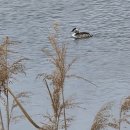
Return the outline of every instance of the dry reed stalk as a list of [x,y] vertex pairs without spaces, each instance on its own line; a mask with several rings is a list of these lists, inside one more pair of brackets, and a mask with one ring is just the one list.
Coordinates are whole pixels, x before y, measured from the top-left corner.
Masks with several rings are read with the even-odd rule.
[[[19,121],[22,117],[23,118],[25,117],[22,115],[18,116],[14,116],[14,112],[17,107],[18,109],[18,104],[16,103],[14,99],[13,99],[12,103],[10,107],[10,114],[9,123],[12,122],[16,122],[17,121],[18,123],[18,119]],[[21,92],[15,95],[17,96],[15,96],[17,99],[21,104],[25,104],[27,101],[27,100],[30,96],[31,93],[29,92]],[[25,101],[26,98],[26,102]]]
[[[49,38],[51,45],[56,53],[56,57],[51,59],[53,64],[54,64],[56,68],[55,69],[55,70],[52,75],[49,75],[49,78],[50,76],[53,84],[53,91],[51,95],[50,94],[53,104],[53,108],[55,120],[55,127],[54,129],[58,130],[59,124],[59,120],[60,116],[59,112],[61,101],[59,100],[63,99],[62,100],[63,105],[65,101],[64,100],[64,87],[63,89],[64,85],[65,75],[66,74],[65,69],[65,59],[66,49],[64,45],[63,45],[61,49],[57,44],[57,41],[55,37],[54,36],[50,36]],[[66,121],[66,115],[65,106],[63,110],[64,120],[65,128],[65,130],[67,126]]]
[[91,128],[91,130],[99,130],[104,129],[109,126],[109,119],[111,116],[111,115],[110,111],[113,104],[111,101],[110,103],[108,103],[100,109],[100,110],[97,114],[94,120],[93,124]]
[[6,91],[5,87],[8,87],[8,78],[9,78],[8,74],[8,70],[7,55],[8,55],[7,52],[8,51],[7,48],[9,44],[9,39],[7,36],[4,40],[3,45],[2,43],[1,47],[0,51],[1,49],[0,62],[0,67],[1,71],[0,76],[1,74],[0,78],[1,76],[1,82],[0,80],[1,85],[0,90],[2,91],[3,90],[6,97],[6,103],[7,101],[6,105],[6,109],[7,121],[7,130],[9,130],[9,102],[8,91]]
[[[44,49],[43,48],[43,52],[47,55],[51,62],[54,66],[54,71],[50,74],[45,74],[45,73],[40,76],[43,76],[43,81],[44,81],[48,91],[48,93],[50,97],[52,106],[53,113],[51,116],[50,114],[44,117],[48,118],[49,121],[48,124],[44,125],[48,130],[58,130],[62,128],[63,129],[67,130],[68,125],[72,120],[72,118],[70,118],[66,117],[66,109],[70,108],[69,107],[69,106],[73,106],[74,104],[70,99],[66,100],[64,96],[64,83],[67,76],[68,70],[69,72],[71,65],[75,62],[75,58],[70,64],[66,64],[66,53],[67,49],[64,43],[60,46],[58,42],[56,33],[54,34],[49,36],[49,40],[54,54],[53,54],[48,51]],[[57,33],[57,25],[56,23],[54,28]]]
[[11,64],[9,64],[7,58],[8,60],[8,52],[10,52],[10,50],[8,50],[8,46],[11,44],[12,44],[8,37],[6,37],[4,41],[0,46],[0,91],[5,93],[6,95],[4,88],[5,87],[9,86],[8,85],[9,79],[15,75],[19,73],[25,73],[24,70],[25,68],[23,64],[21,63],[25,60],[27,60],[27,58],[22,58],[18,60]]
[[121,105],[121,112],[122,114],[126,114],[126,111],[127,113],[130,109],[130,96],[128,96],[128,97],[124,99]]
[[[40,127],[40,126],[36,124],[25,110],[19,100],[19,98],[24,97],[25,97],[25,93],[22,93],[16,97],[15,96],[9,87],[9,79],[13,77],[13,75],[15,75],[19,73],[25,73],[24,71],[24,67],[22,63],[23,60],[28,60],[25,58],[23,58],[16,61],[12,64],[10,65],[7,60],[8,56],[8,47],[10,44],[11,43],[8,37],[6,37],[4,41],[0,46],[0,99],[3,99],[5,108],[6,108],[7,120],[7,130],[9,130],[10,121],[12,117],[13,109],[17,106],[19,107],[24,114],[26,118],[31,122],[29,123],[33,123],[31,124],[38,129],[44,130],[44,129]],[[12,107],[10,112],[9,95],[10,94],[12,96],[15,102],[15,103]],[[5,99],[6,97],[6,101]]]
[[126,113],[129,113],[130,107],[130,96],[129,96],[123,100],[121,106],[120,112],[119,123],[119,130],[121,129],[121,123],[123,122],[127,122],[125,123],[130,124],[130,121],[128,119],[130,116],[130,115]]
[[18,106],[25,116],[34,127],[38,129],[44,130],[44,129],[35,123],[27,112],[23,107],[17,98],[16,96],[15,98],[15,96],[9,87],[5,89],[8,89],[8,91],[11,95],[17,104]]
[[[128,98],[123,99],[121,105],[119,114],[119,118],[118,120],[114,118],[113,119],[111,114],[110,116],[110,111],[112,106],[113,105],[109,103],[98,112],[96,116],[93,124],[91,128],[91,130],[99,130],[104,129],[108,127],[110,127],[116,129],[121,130],[121,124],[124,122],[130,125],[130,121],[129,120],[130,116],[129,111],[130,113],[130,96],[126,97]],[[111,122],[109,119],[111,116]]]
[[0,110],[0,130],[4,130],[3,119],[2,120],[1,108]]

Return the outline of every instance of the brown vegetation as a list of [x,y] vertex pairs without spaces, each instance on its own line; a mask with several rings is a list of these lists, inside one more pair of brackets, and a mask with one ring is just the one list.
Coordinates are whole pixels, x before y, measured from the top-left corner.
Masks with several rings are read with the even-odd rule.
[[[24,71],[24,67],[22,63],[23,60],[26,60],[26,58],[20,59],[16,61],[15,61],[10,65],[8,62],[8,52],[11,52],[8,50],[8,46],[11,44],[12,44],[8,37],[7,36],[4,40],[4,41],[0,46],[0,98],[1,102],[5,108],[7,123],[6,121],[7,126],[7,130],[9,130],[10,122],[12,119],[16,119],[16,117],[14,117],[13,114],[14,109],[18,106],[25,116],[30,122],[31,123],[37,128],[42,128],[36,124],[28,114],[23,107],[20,101],[24,97],[28,97],[28,93],[26,92],[21,92],[17,95],[15,96],[12,91],[10,87],[9,86],[9,82],[10,78],[12,78],[14,74],[17,75],[15,74],[21,73],[25,73]],[[1,124],[0,124],[3,130],[4,130],[4,124],[5,124],[2,120],[1,107],[0,109],[0,120]],[[12,106],[10,106],[9,99],[10,98],[9,95],[11,95],[13,99],[13,103]]]
[[[4,41],[0,46],[0,98],[1,102],[5,108],[6,113],[7,117],[7,123],[6,121],[7,126],[7,130],[9,130],[10,123],[12,120],[17,121],[22,116],[14,116],[13,112],[18,106],[25,116],[35,128],[42,130],[53,130],[64,129],[66,130],[69,125],[73,119],[72,117],[68,117],[66,113],[66,110],[70,108],[74,107],[77,105],[72,98],[66,99],[65,100],[64,93],[64,83],[67,76],[67,74],[72,64],[74,63],[75,59],[69,64],[66,64],[66,50],[65,44],[64,44],[60,46],[59,45],[55,36],[56,35],[51,35],[49,38],[52,48],[55,54],[54,56],[44,50],[44,51],[51,60],[54,66],[54,71],[50,74],[42,74],[47,90],[51,100],[53,114],[48,114],[44,116],[49,121],[42,127],[41,127],[34,122],[27,112],[23,107],[21,103],[25,102],[22,102],[22,98],[28,98],[28,93],[26,92],[21,92],[15,96],[10,87],[9,86],[9,81],[13,76],[14,75],[20,73],[25,73],[24,70],[24,66],[22,65],[22,61],[26,59],[20,59],[14,62],[10,65],[8,62],[8,51],[9,53],[8,47],[11,43],[8,37],[6,37]],[[13,99],[12,106],[9,102],[9,101],[11,97],[8,95],[11,95]],[[3,130],[4,128],[4,124],[6,124],[2,122],[3,126]],[[0,115],[0,116],[2,120],[2,115]],[[54,28],[55,30],[58,28]]]
[[130,119],[129,111],[130,113],[130,97],[128,96],[127,98],[123,99],[123,100],[121,104],[119,114],[119,118],[117,119],[113,117],[111,110],[113,104],[112,103],[108,103],[100,109],[100,110],[97,114],[94,121],[92,126],[91,129],[92,130],[99,130],[106,129],[110,127],[118,130],[121,130],[121,124],[123,123],[130,124],[129,117]]
[[[77,106],[77,103],[74,102],[74,99],[70,98],[66,99],[64,91],[65,87],[65,81],[67,77],[74,77],[85,80],[86,81],[92,84],[97,87],[99,87],[90,81],[79,76],[72,75],[68,75],[68,73],[72,65],[76,60],[76,58],[71,61],[71,63],[67,64],[66,61],[66,57],[67,49],[65,45],[66,44],[63,44],[59,45],[57,38],[57,23],[54,28],[56,32],[55,33],[55,34],[49,36],[49,39],[52,49],[51,53],[47,50],[43,49],[43,51],[47,56],[50,60],[54,67],[53,69],[54,69],[50,74],[46,73],[41,74],[38,76],[42,77],[49,95],[51,103],[51,108],[52,112],[45,115],[44,116],[45,119],[47,119],[47,123],[43,122],[43,126],[40,126],[36,123],[35,123],[31,117],[24,108],[22,104],[24,103],[23,98],[29,98],[30,93],[26,92],[21,92],[17,94],[13,93],[10,86],[9,85],[9,80],[15,75],[19,73],[25,73],[24,68],[25,68],[23,64],[22,65],[23,60],[26,60],[26,58],[18,59],[20,60],[15,61],[11,64],[8,63],[8,52],[10,52],[7,47],[11,44],[12,44],[8,37],[6,37],[4,41],[0,46],[0,100],[3,105],[5,109],[7,119],[6,124],[2,119],[3,116],[0,107],[0,130],[5,130],[5,123],[6,125],[7,123],[7,128],[6,129],[9,130],[9,128],[11,121],[15,121],[24,116],[14,116],[14,112],[16,108],[18,108],[22,111],[24,115],[28,120],[36,129],[43,130],[56,130],[63,129],[67,130],[73,119],[73,117],[67,115],[67,109],[69,109]],[[119,130],[121,130],[121,127],[122,123],[130,124],[129,118],[130,118],[129,112],[130,108],[130,97],[126,97],[122,102],[120,106],[119,117],[118,119],[114,118],[111,110],[114,102],[110,102],[103,106],[97,114],[92,125],[91,130],[100,130],[109,128],[113,128]],[[12,105],[10,102],[10,98],[12,98]]]
[[[54,66],[54,69],[52,73],[50,74],[44,73],[39,76],[41,76],[43,77],[43,81],[44,81],[51,101],[52,107],[52,114],[48,114],[44,116],[44,117],[48,119],[48,121],[43,127],[47,129],[48,130],[56,130],[63,129],[67,130],[67,128],[73,119],[72,117],[67,117],[66,110],[77,105],[73,101],[73,99],[65,99],[64,94],[64,83],[67,76],[67,74],[72,64],[74,63],[75,59],[69,64],[66,63],[66,52],[67,50],[65,44],[63,44],[60,46],[57,40],[57,37],[56,32],[54,35],[50,35],[49,38],[50,44],[51,42],[52,52],[50,52],[47,50],[43,49],[43,52],[47,55],[51,62]],[[54,27],[55,31],[57,31],[57,27]]]

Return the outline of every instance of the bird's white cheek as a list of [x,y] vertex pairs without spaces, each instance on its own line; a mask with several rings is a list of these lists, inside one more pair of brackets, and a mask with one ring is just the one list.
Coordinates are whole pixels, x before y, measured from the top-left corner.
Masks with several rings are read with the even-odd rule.
[[74,32],[72,35],[72,37],[76,37]]

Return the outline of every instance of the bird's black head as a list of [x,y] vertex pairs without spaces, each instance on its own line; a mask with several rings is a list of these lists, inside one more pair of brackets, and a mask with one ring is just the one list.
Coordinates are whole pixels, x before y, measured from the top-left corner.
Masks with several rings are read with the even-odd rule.
[[77,28],[73,28],[71,32],[74,32],[76,29]]

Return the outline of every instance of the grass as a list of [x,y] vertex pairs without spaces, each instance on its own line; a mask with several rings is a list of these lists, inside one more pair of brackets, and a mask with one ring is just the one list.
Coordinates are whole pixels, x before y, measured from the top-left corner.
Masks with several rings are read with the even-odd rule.
[[[42,50],[50,60],[50,63],[53,64],[53,70],[50,74],[46,73],[39,74],[39,76],[43,78],[42,79],[48,92],[51,104],[51,109],[52,111],[50,113],[44,114],[44,118],[48,121],[47,122],[43,122],[43,125],[40,125],[35,122],[24,108],[23,105],[29,97],[30,93],[26,92],[21,92],[17,94],[14,94],[10,86],[9,80],[19,73],[25,73],[24,68],[25,70],[25,66],[22,64],[24,60],[28,60],[25,58],[19,59],[13,62],[12,64],[8,63],[8,59],[9,53],[10,52],[9,47],[12,43],[8,37],[5,37],[5,38],[2,44],[0,44],[0,100],[4,108],[6,115],[6,121],[3,121],[3,117],[2,108],[0,108],[0,130],[8,130],[10,129],[10,125],[12,121],[16,121],[20,118],[23,118],[23,115],[34,127],[39,130],[58,130],[62,129],[67,130],[68,128],[71,124],[74,119],[72,116],[68,116],[67,111],[69,109],[73,108],[77,106],[77,103],[75,103],[74,99],[70,98],[65,98],[65,83],[67,80],[67,78],[73,77],[84,80],[97,87],[99,87],[97,85],[90,81],[86,79],[79,76],[73,75],[69,75],[68,72],[70,71],[71,67],[76,60],[76,58],[72,59],[72,61],[71,62],[67,64],[67,49],[65,44],[59,44],[58,39],[57,32],[58,28],[56,23],[54,27],[55,33],[55,34],[50,35],[49,38],[50,44],[52,48],[51,52],[47,50],[44,49]],[[122,100],[119,110],[119,117],[117,120],[112,114],[112,107],[114,103],[110,102],[104,105],[99,111],[95,117],[95,118],[92,125],[91,130],[102,130],[111,128],[115,129],[120,130],[122,129],[122,125],[123,123],[130,124],[129,117],[130,119],[129,111],[130,113],[130,95]],[[15,109],[19,109],[18,108],[22,111],[23,114],[22,116],[15,116],[14,113]],[[12,103],[11,105],[11,101],[12,99]]]
[[[53,114],[49,114],[44,117],[48,119],[48,123],[43,126],[40,126],[36,123],[34,121],[28,113],[24,108],[22,104],[21,99],[26,98],[24,97],[28,98],[28,93],[26,92],[20,92],[18,95],[14,94],[9,84],[9,80],[15,75],[19,73],[23,73],[25,74],[24,68],[26,67],[21,63],[27,58],[20,59],[16,61],[15,61],[10,65],[8,62],[8,57],[9,53],[7,52],[11,52],[8,47],[12,44],[10,40],[7,36],[4,41],[0,46],[0,98],[1,102],[5,108],[6,116],[6,122],[2,122],[2,116],[4,116],[0,113],[2,127],[4,128],[5,123],[6,125],[6,129],[9,130],[10,128],[10,123],[12,120],[16,120],[22,116],[14,116],[13,112],[14,112],[16,108],[18,108],[22,111],[24,115],[33,126],[38,129],[43,130],[56,130],[63,129],[67,130],[68,127],[73,119],[72,117],[68,117],[66,113],[66,110],[76,106],[76,103],[74,103],[74,100],[70,98],[66,99],[65,100],[64,91],[64,83],[67,76],[67,74],[72,64],[74,63],[75,59],[69,64],[66,64],[66,55],[67,49],[65,45],[66,44],[64,44],[60,46],[59,45],[55,36],[57,35],[52,35],[48,37],[51,44],[53,52],[54,50],[55,55],[51,55],[46,51],[44,50],[49,59],[50,57],[51,61],[51,62],[54,66],[54,71],[50,74],[42,74],[43,80],[48,91],[49,96],[51,101]],[[14,99],[13,100],[12,104],[10,104],[10,98]],[[54,28],[55,30],[58,28]]]
[[54,67],[54,69],[51,74],[45,73],[39,75],[43,77],[43,80],[48,91],[48,94],[50,98],[51,103],[52,113],[50,114],[45,115],[44,117],[48,119],[48,122],[43,127],[48,130],[56,130],[63,129],[67,130],[67,129],[69,125],[73,119],[72,117],[68,117],[66,113],[67,109],[68,109],[75,106],[77,104],[75,103],[74,103],[72,99],[65,99],[65,95],[64,91],[65,87],[65,81],[69,70],[71,66],[74,62],[76,60],[71,60],[73,61],[69,64],[66,64],[66,57],[67,49],[65,45],[66,44],[59,45],[57,38],[57,27],[54,27],[55,32],[56,33],[49,36],[49,40],[53,51],[51,52],[50,52],[47,50],[43,49],[43,51],[47,56],[50,60]]
[[122,124],[125,123],[129,125],[130,125],[130,120],[129,122],[130,114],[129,116],[130,110],[130,96],[129,96],[125,98],[124,98],[121,103],[120,106],[119,114],[119,118],[117,119],[112,115],[112,111],[111,111],[113,104],[114,103],[109,102],[111,103],[108,103],[101,108],[97,114],[94,120],[92,125],[91,130],[100,130],[104,129],[111,128],[119,130],[123,129],[122,128]]
[[[20,59],[16,61],[15,61],[11,64],[8,63],[8,52],[12,52],[9,50],[9,46],[12,44],[9,38],[7,37],[6,36],[3,42],[0,46],[0,98],[1,102],[3,105],[5,109],[6,117],[6,122],[5,124],[2,120],[1,108],[0,109],[0,118],[2,129],[4,129],[5,128],[4,125],[6,124],[6,130],[9,130],[10,128],[10,123],[13,118],[13,112],[16,107],[20,108],[20,109],[33,126],[39,129],[41,129],[41,127],[34,122],[22,105],[20,101],[21,101],[21,98],[26,97],[29,95],[25,92],[21,92],[17,95],[15,97],[15,95],[12,91],[10,86],[9,88],[9,81],[11,77],[12,79],[13,75],[15,75],[19,73],[25,73],[24,70],[25,67],[24,66],[22,63],[24,60],[28,60],[25,58]],[[10,96],[12,96],[13,100],[13,103],[14,104],[10,105]]]

